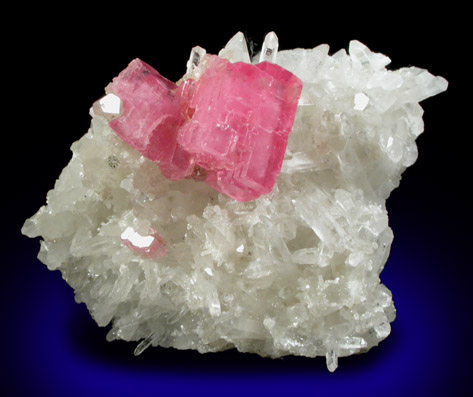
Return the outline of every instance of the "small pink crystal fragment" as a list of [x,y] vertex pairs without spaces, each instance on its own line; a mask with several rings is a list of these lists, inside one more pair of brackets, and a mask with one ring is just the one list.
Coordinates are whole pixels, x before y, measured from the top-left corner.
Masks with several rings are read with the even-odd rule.
[[115,94],[122,99],[122,115],[109,123],[111,128],[127,143],[139,150],[146,157],[157,162],[164,176],[175,181],[187,177],[203,181],[213,188],[239,201],[248,201],[270,192],[280,172],[290,132],[292,128],[302,87],[301,81],[291,73],[277,65],[265,62],[255,65],[240,62],[234,63],[213,55],[206,55],[202,75],[197,81],[190,79],[184,80],[179,87],[166,79],[144,62],[136,59],[108,86],[107,91]]
[[162,236],[154,229],[150,227],[149,234],[144,236],[135,231],[132,227],[127,227],[121,236],[121,239],[124,244],[134,252],[153,259],[164,256],[167,252],[166,243]]

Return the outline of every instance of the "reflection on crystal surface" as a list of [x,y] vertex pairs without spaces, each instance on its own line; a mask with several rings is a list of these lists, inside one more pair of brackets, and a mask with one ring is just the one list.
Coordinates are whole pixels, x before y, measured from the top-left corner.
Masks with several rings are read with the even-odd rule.
[[354,99],[354,109],[356,110],[360,110],[360,111],[364,110],[369,103],[369,98],[363,93],[356,93]]
[[[91,129],[72,146],[73,156],[47,196],[47,204],[23,225],[22,232],[30,237],[42,236],[39,258],[50,270],[59,269],[99,325],[113,324],[106,340],[140,341],[135,355],[152,345],[211,352],[233,348],[267,357],[294,355],[325,357],[329,371],[335,371],[340,357],[368,351],[389,335],[396,313],[391,292],[380,282],[380,275],[389,255],[393,234],[388,222],[385,200],[399,184],[403,171],[417,159],[416,138],[424,131],[423,111],[418,102],[447,89],[447,80],[415,67],[388,70],[389,57],[375,53],[359,42],[351,41],[348,49],[329,54],[328,45],[277,52],[276,36],[267,35],[262,56],[271,58],[252,66],[237,60],[245,56],[242,35],[235,35],[222,52],[228,59],[196,51],[190,65],[196,67],[177,84],[167,80],[145,62],[134,60],[119,79],[139,83],[133,95],[119,83],[107,86],[107,100],[93,104]],[[292,86],[283,84],[269,96],[268,85],[292,72],[304,85],[292,128],[280,160],[283,164],[268,193],[243,203],[210,187],[219,183],[248,195],[264,177],[261,172],[274,155],[267,151],[278,140],[268,130],[275,118],[264,116],[285,103],[274,100]],[[248,95],[249,85],[229,77],[238,71],[246,77],[264,76],[255,96]],[[250,135],[259,127],[259,138],[233,135],[234,130],[248,129]],[[251,159],[240,170],[230,169],[244,156]],[[228,174],[214,172],[207,165],[218,163]],[[254,159],[247,151],[249,144],[260,147]],[[184,132],[175,135],[176,128],[189,122]],[[211,96],[215,91],[225,94],[223,98]],[[117,96],[122,102],[117,116]],[[193,89],[205,94],[196,98]]]
[[103,117],[106,121],[110,121],[120,116],[121,112],[121,100],[117,95],[113,94],[108,94],[103,97],[94,103],[92,110],[94,115],[99,117]]
[[166,255],[166,245],[163,239],[156,230],[152,229],[150,230],[151,234],[147,235],[142,235],[137,232],[131,227],[127,227],[120,236],[123,243],[127,246],[133,251],[144,255],[151,258],[155,258]]

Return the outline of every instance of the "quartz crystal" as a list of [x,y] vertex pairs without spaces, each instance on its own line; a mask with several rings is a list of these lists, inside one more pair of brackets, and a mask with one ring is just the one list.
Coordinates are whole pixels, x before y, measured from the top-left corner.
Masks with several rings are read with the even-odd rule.
[[234,348],[272,358],[287,355],[325,356],[330,372],[336,369],[339,357],[367,351],[389,335],[395,312],[391,293],[379,280],[394,236],[389,226],[385,203],[392,190],[398,186],[402,172],[417,160],[416,139],[423,130],[421,101],[447,89],[447,80],[415,67],[387,70],[390,59],[369,49],[359,41],[351,41],[348,49],[329,54],[328,44],[309,49],[280,50],[276,34],[268,34],[259,53],[250,58],[243,35],[239,32],[216,57],[198,46],[192,49],[185,76],[176,83],[170,82],[143,61],[135,60],[106,88],[106,95],[91,106],[91,129],[72,146],[73,157],[47,195],[47,204],[23,225],[22,232],[29,237],[42,237],[39,258],[52,270],[58,269],[75,290],[77,302],[84,302],[99,326],[112,325],[107,340],[139,341],[135,355],[152,345],[211,352]]

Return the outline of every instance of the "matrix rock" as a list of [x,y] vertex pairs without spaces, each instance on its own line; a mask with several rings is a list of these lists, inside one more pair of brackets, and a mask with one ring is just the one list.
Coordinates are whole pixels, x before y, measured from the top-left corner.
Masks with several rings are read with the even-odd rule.
[[[272,187],[263,191],[245,176],[239,189],[249,191],[241,202],[224,189],[236,178],[229,156],[211,153],[220,163],[202,163],[204,146],[187,131],[182,142],[193,150],[192,158],[208,167],[222,167],[229,176],[222,185],[205,183],[205,176],[190,166],[193,177],[171,180],[165,176],[158,159],[151,159],[112,129],[118,124],[125,105],[119,91],[98,101],[91,110],[91,129],[72,146],[72,158],[47,196],[47,204],[25,223],[21,232],[30,237],[42,237],[39,258],[52,270],[59,270],[100,326],[113,323],[107,338],[138,342],[137,355],[150,345],[213,352],[232,348],[274,358],[286,355],[325,356],[329,370],[336,370],[338,357],[366,351],[388,336],[395,312],[391,294],[378,278],[387,260],[393,238],[385,203],[392,190],[398,186],[402,172],[417,160],[416,139],[423,130],[421,101],[447,89],[447,81],[416,67],[388,70],[389,57],[372,52],[358,41],[351,41],[348,48],[329,55],[328,44],[313,48],[278,51],[277,35],[268,33],[260,54],[250,59],[242,33],[238,33],[212,61],[242,69],[265,62],[280,74],[297,77],[302,86],[291,130],[287,137],[283,160]],[[191,78],[196,85],[205,74],[196,58],[208,57],[200,46],[192,51],[186,75],[176,84],[180,87]],[[196,136],[205,136],[212,121],[195,113],[196,129],[207,123]],[[272,126],[280,113],[270,110],[267,125]],[[218,129],[226,130],[225,118],[218,112]],[[276,98],[263,85],[257,95]],[[244,123],[229,124],[233,129],[253,127]],[[162,112],[176,112],[172,102]],[[262,72],[265,84],[273,78]],[[256,106],[243,100],[238,106]],[[206,90],[205,95],[215,95],[214,91]],[[252,200],[252,189],[259,192]]]

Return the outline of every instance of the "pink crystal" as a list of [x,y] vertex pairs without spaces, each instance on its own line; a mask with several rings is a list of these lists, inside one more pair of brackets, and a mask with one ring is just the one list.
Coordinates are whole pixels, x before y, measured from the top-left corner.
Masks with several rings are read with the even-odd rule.
[[143,236],[136,232],[132,227],[128,227],[121,235],[121,239],[124,244],[133,251],[143,256],[155,259],[164,256],[167,252],[166,243],[162,236],[154,229],[150,227],[148,235]]
[[173,180],[181,179],[191,173],[193,169],[192,159],[177,144],[177,130],[184,121],[181,112],[181,102],[178,93],[178,86],[163,77],[149,65],[138,59],[134,59],[107,88],[107,92],[113,93],[120,97],[122,104],[122,109],[120,117],[110,122],[110,126],[125,142],[139,150],[145,157],[158,162],[164,175]]
[[205,55],[205,69],[197,81],[190,78],[177,85],[167,80],[143,61],[136,59],[107,87],[107,91],[115,94],[122,99],[122,114],[110,123],[111,128],[127,143],[133,146],[149,159],[157,161],[164,176],[172,180],[177,180],[187,177],[205,181],[209,186],[239,201],[248,201],[270,192],[281,169],[289,134],[292,128],[302,85],[301,81],[287,70],[268,62],[253,65],[240,62],[234,63],[213,55]]

